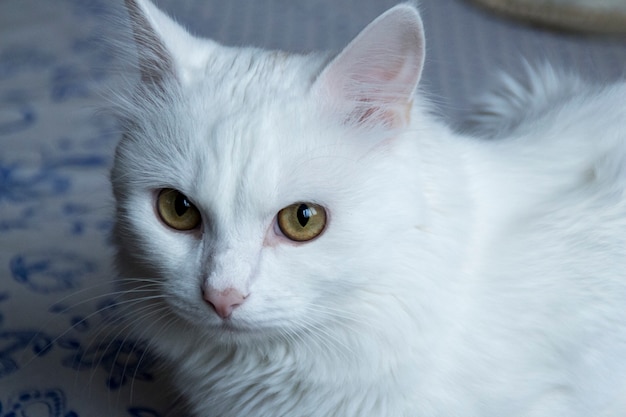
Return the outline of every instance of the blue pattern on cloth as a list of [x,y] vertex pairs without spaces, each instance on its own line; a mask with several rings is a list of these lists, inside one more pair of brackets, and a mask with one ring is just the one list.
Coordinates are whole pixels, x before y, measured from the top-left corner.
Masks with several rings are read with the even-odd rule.
[[102,27],[115,2],[100,0],[6,0],[0,3],[0,417],[160,417],[165,415],[170,388],[158,359],[148,350],[145,342],[128,335],[115,313],[119,310],[112,293],[110,259],[112,250],[109,237],[112,223],[112,203],[107,178],[115,145],[119,137],[117,125],[111,117],[96,110],[104,101],[99,91],[113,76],[104,71],[111,57],[99,39]]

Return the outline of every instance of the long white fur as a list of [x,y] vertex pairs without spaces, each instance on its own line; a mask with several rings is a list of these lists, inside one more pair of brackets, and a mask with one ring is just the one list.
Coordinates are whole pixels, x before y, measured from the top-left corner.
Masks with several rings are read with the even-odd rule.
[[[118,213],[115,232],[121,285],[135,309],[131,317],[138,336],[148,338],[157,351],[177,366],[176,384],[197,416],[412,416],[544,416],[626,416],[626,127],[625,82],[599,88],[578,80],[563,82],[550,67],[531,74],[532,84],[505,82],[505,89],[486,100],[487,117],[478,117],[479,131],[507,136],[487,141],[456,134],[429,115],[419,93],[412,94],[423,66],[424,35],[414,6],[400,4],[375,21],[332,62],[319,55],[302,56],[244,48],[230,48],[192,37],[146,0],[129,1],[149,22],[137,38],[139,62],[155,58],[145,42],[159,42],[171,63],[152,85],[140,85],[117,103],[126,133],[118,148],[112,178]],[[325,233],[308,243],[295,244],[277,233],[274,217],[281,208],[298,201],[315,202],[329,210]],[[202,211],[202,231],[182,234],[166,227],[155,214],[155,195],[160,188],[180,189]],[[216,289],[235,288],[251,295],[225,322],[202,300],[200,286],[208,281]]]

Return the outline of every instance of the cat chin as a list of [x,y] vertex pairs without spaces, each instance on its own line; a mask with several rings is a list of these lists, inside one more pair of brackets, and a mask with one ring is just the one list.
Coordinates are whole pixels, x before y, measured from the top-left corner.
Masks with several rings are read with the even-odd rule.
[[203,340],[207,340],[207,344],[214,346],[243,347],[257,343],[267,338],[267,333],[261,331],[225,323],[225,324],[217,326],[205,327],[200,330],[204,335]]
[[228,319],[197,326],[201,331],[206,332],[208,338],[219,340],[227,340],[227,341],[252,338],[264,338],[273,333],[279,332],[271,327],[258,326],[235,319]]
[[[183,327],[155,333],[151,338],[154,345],[163,354],[176,360],[201,346],[209,350],[214,348],[231,350],[232,348],[255,351],[268,346],[285,346],[292,345],[295,341],[302,340],[304,335],[297,331],[281,329],[276,327],[270,328],[253,327],[232,321],[214,325],[190,325],[186,322],[187,330]],[[190,338],[190,333],[195,336]]]

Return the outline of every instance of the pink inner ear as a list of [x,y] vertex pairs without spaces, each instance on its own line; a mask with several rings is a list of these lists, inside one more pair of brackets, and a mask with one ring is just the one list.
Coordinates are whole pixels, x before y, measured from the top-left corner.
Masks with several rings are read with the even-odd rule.
[[419,81],[423,67],[424,55],[424,40],[422,24],[419,15],[413,7],[406,5],[399,5],[389,10],[365,28],[323,71],[316,83],[316,87],[326,100],[338,104],[347,114],[347,121],[358,124],[369,123],[395,125],[406,116],[407,106],[411,105],[413,92]]

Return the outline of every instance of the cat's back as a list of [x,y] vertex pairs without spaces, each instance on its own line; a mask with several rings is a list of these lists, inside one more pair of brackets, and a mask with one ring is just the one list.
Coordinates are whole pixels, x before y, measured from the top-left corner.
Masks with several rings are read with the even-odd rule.
[[[471,174],[474,180],[474,197],[480,213],[504,224],[517,224],[520,230],[538,228],[537,233],[541,235],[552,229],[562,227],[563,232],[544,237],[548,241],[561,239],[567,234],[572,234],[579,247],[588,242],[606,239],[596,235],[604,233],[623,240],[626,236],[626,101],[626,80],[604,86],[592,85],[570,76],[560,84],[555,80],[550,81],[555,84],[542,89],[535,88],[534,96],[527,92],[525,114],[520,122],[501,138],[492,140],[476,140],[470,156]],[[622,256],[614,261],[618,264],[626,263],[626,245],[611,245],[612,250]]]
[[[484,325],[484,332],[476,337],[477,346],[502,336],[515,343],[500,358],[498,365],[516,375],[521,358],[543,349],[549,350],[546,366],[567,366],[568,374],[554,384],[576,384],[581,393],[601,389],[617,400],[626,390],[623,376],[626,372],[626,308],[626,180],[626,81],[602,87],[580,83],[579,87],[554,95],[548,103],[539,93],[534,103],[528,96],[527,106],[539,106],[525,110],[535,113],[535,117],[524,119],[500,139],[475,139],[468,151],[471,198],[475,206],[472,234],[466,269],[472,316]],[[487,346],[485,351],[498,351],[498,346]],[[593,404],[581,403],[581,407],[594,408]]]
[[534,83],[506,90],[498,99],[492,98],[492,106],[499,104],[501,112],[482,119],[479,129],[485,132],[499,132],[499,137],[487,141],[480,139],[474,142],[470,155],[470,164],[479,192],[497,190],[504,199],[509,198],[514,206],[519,205],[526,213],[530,207],[538,207],[551,201],[567,201],[572,205],[592,205],[596,202],[598,210],[623,207],[626,192],[626,80],[602,86],[590,84],[570,75],[559,81],[552,68],[533,74]]
[[536,120],[526,121],[513,133],[513,144],[510,149],[511,157],[537,175],[537,188],[547,185],[552,197],[562,196],[565,200],[585,206],[597,204],[596,210],[610,209],[613,213],[618,206],[624,209],[626,193],[626,101],[626,80],[604,86],[580,83],[577,89],[571,89],[543,105]]
[[[518,104],[524,94],[523,115],[511,114],[516,123],[503,137],[491,140],[476,139],[470,146],[468,167],[472,185],[472,200],[476,207],[475,240],[471,257],[473,265],[482,265],[477,269],[511,270],[505,274],[515,280],[520,273],[527,275],[519,281],[534,290],[536,285],[558,282],[567,288],[583,285],[601,292],[607,290],[609,281],[618,286],[626,303],[626,102],[626,80],[604,86],[593,85],[569,76],[560,84],[552,71],[542,75],[549,80],[535,81],[535,87],[508,99]],[[504,119],[499,119],[500,126],[505,126]],[[490,260],[485,259],[486,252],[492,256]]]

